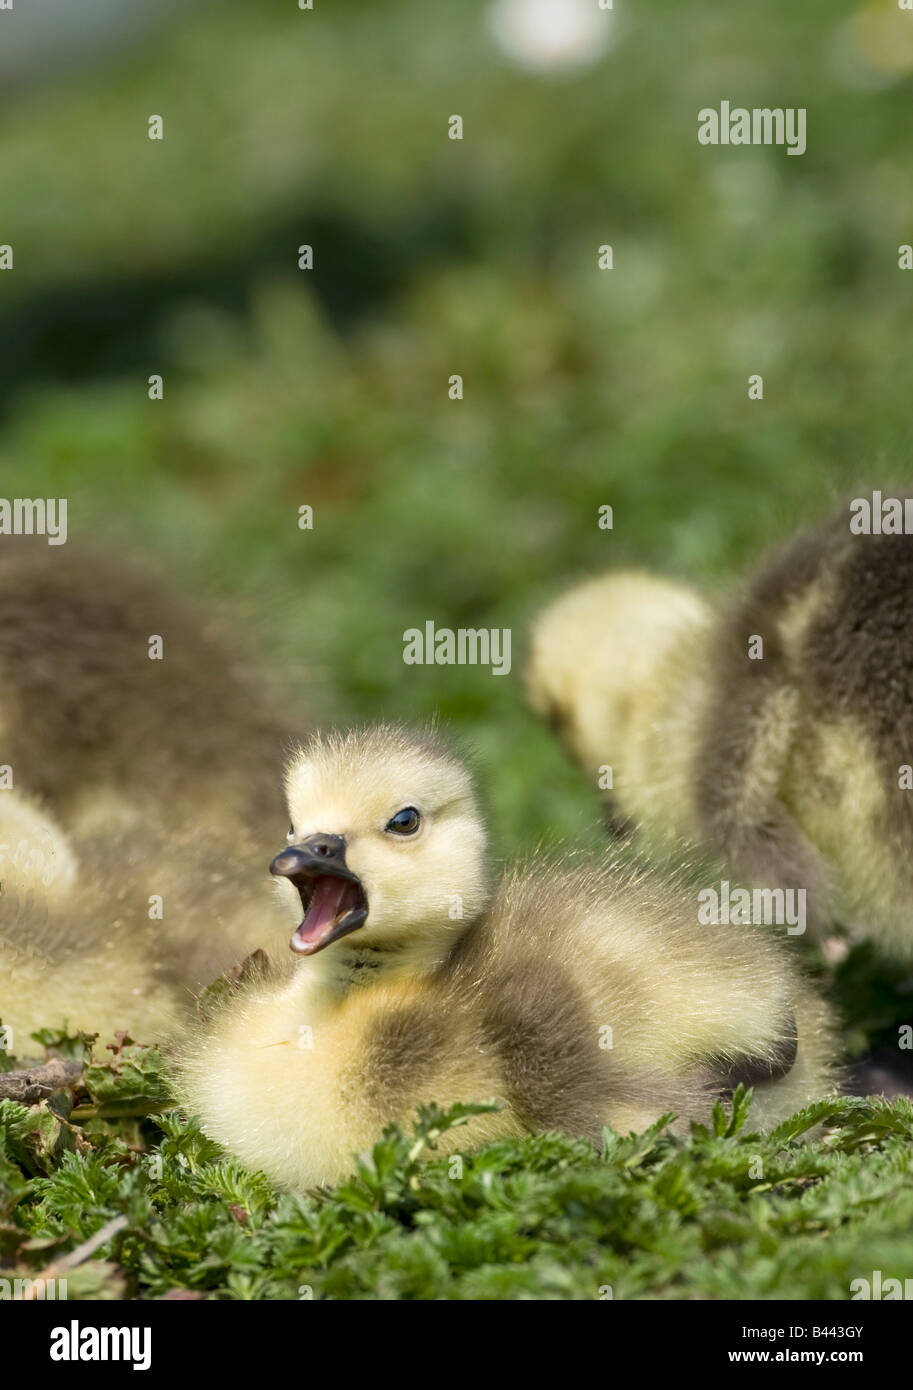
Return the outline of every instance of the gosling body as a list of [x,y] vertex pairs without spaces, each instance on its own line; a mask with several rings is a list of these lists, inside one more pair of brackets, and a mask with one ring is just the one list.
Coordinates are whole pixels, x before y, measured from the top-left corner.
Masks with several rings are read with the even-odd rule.
[[45,809],[16,791],[0,792],[0,1020],[13,1034],[18,1055],[36,1029],[48,1027],[99,1034],[106,1042],[122,1029],[141,1042],[163,1041],[180,1030],[194,1011],[199,990],[258,946],[264,920],[274,909],[259,856],[238,842],[230,864],[224,865],[224,840],[148,829],[144,835],[120,831],[74,841]]
[[15,785],[40,801],[73,832],[148,825],[151,819],[169,825],[243,824],[254,833],[283,812],[278,777],[288,741],[302,730],[299,721],[284,714],[212,622],[175,598],[162,583],[122,557],[70,542],[66,547],[48,547],[40,537],[5,538],[0,551],[0,762],[12,768]]

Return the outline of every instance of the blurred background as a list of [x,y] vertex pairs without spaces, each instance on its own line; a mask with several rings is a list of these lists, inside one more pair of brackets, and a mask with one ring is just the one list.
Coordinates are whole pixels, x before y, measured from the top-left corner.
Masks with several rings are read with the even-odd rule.
[[[654,566],[715,590],[850,489],[910,475],[913,273],[898,270],[898,246],[913,240],[913,17],[890,0],[769,0],[765,5],[619,0],[607,11],[594,0],[324,1],[303,12],[294,1],[18,0],[0,16],[0,241],[14,246],[16,270],[0,275],[0,472],[4,496],[68,496],[70,538],[101,536],[149,562],[187,593],[220,606],[292,700],[322,722],[442,714],[481,753],[499,845],[505,853],[555,834],[600,841],[597,799],[524,708],[520,675],[526,626],[540,605],[580,576],[615,564]],[[483,667],[405,667],[401,633],[432,618],[438,626],[512,628],[515,673],[496,679]],[[807,107],[808,152],[698,145],[697,111],[726,99],[735,105]],[[764,375],[764,402],[748,400],[750,374]],[[298,247],[314,246],[315,269],[298,270]],[[164,376],[164,400],[147,399],[151,373]],[[298,530],[298,506],[314,507],[314,530]],[[150,115],[164,117],[164,140],[146,138]],[[596,268],[600,245],[614,247],[614,270]],[[597,528],[601,504],[614,507],[614,531]],[[447,139],[450,115],[463,116],[464,140]],[[464,400],[447,398],[451,374],[463,376]]]

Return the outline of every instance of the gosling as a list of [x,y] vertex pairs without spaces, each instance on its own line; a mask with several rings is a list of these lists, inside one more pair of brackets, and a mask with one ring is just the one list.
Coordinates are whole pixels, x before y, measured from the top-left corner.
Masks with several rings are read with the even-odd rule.
[[479,1116],[443,1142],[462,1147],[551,1129],[600,1140],[603,1128],[641,1129],[670,1111],[686,1126],[741,1081],[756,1087],[753,1119],[768,1126],[834,1088],[834,1028],[828,1011],[770,932],[698,924],[697,892],[644,866],[624,868],[567,857],[536,857],[493,881],[484,828],[469,772],[436,736],[382,726],[313,738],[288,765],[289,843],[270,866],[293,921],[290,963],[246,982],[184,1047],[180,1068],[184,1098],[212,1139],[282,1187],[299,1190],[340,1181],[391,1122],[407,1125],[418,1104],[499,1099],[502,1108]]
[[[822,525],[799,535],[730,602],[714,608],[685,587],[647,575],[621,573],[587,582],[543,612],[532,635],[528,685],[532,706],[553,725],[593,782],[608,789],[609,809],[615,824],[638,826],[651,850],[687,843],[704,847],[741,879],[760,887],[805,890],[810,935],[822,937],[835,922],[872,936],[889,955],[910,959],[913,947],[913,534],[868,534],[857,527],[861,498]],[[910,510],[913,498],[892,499]]]
[[111,832],[112,827],[147,827],[152,820],[167,826],[243,826],[252,833],[282,811],[279,776],[285,750],[304,727],[298,716],[286,713],[207,617],[173,595],[161,582],[118,554],[71,542],[65,547],[49,547],[33,537],[4,539],[0,554],[0,762],[12,769],[15,785],[41,801],[73,833]]
[[140,1042],[162,1042],[178,1033],[195,1010],[199,990],[258,946],[265,916],[276,909],[251,866],[250,850],[240,842],[230,865],[222,864],[223,839],[148,829],[143,835],[118,830],[100,838],[74,841],[44,807],[15,790],[0,791],[0,1013],[7,1049],[26,1056],[30,1036],[42,1027],[100,1035],[107,1042],[121,1029]]

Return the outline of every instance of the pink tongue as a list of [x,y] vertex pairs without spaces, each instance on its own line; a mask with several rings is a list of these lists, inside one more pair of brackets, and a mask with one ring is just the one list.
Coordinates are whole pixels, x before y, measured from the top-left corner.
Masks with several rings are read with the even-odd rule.
[[358,904],[358,892],[354,884],[329,876],[322,876],[315,879],[313,895],[306,916],[295,933],[294,940],[304,945],[316,944],[328,933],[336,919]]

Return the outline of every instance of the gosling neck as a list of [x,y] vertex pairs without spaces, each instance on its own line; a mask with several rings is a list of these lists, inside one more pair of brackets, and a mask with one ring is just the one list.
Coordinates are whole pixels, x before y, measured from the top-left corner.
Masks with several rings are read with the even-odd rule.
[[355,940],[343,939],[310,961],[302,962],[301,969],[306,972],[311,985],[329,997],[341,998],[353,992],[391,983],[405,977],[412,979],[427,978],[436,972],[450,955],[458,938],[453,936],[436,936],[429,938],[392,940],[379,944],[360,944]]

